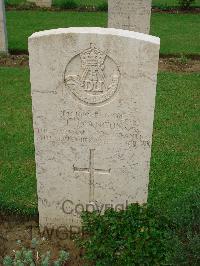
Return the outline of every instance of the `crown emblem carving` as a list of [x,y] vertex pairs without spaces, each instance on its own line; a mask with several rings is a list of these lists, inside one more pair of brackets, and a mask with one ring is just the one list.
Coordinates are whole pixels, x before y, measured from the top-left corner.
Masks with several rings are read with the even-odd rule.
[[90,46],[90,48],[81,53],[80,56],[83,68],[88,67],[99,67],[103,66],[106,56],[106,54],[105,54],[95,47],[95,44],[91,43]]
[[[118,88],[120,76],[119,68],[113,59],[109,57],[106,53],[97,48],[95,44],[90,43],[90,47],[72,58],[68,64],[65,71],[65,83],[67,87],[73,96],[77,98],[82,102],[88,105],[97,105],[105,103],[114,96]],[[74,73],[75,69],[78,72]],[[73,72],[70,70],[73,69]]]

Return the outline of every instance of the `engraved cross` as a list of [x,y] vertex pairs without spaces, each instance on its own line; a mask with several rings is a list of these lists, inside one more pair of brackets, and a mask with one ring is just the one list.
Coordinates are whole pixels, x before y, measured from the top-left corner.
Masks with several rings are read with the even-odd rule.
[[106,170],[102,169],[95,169],[94,162],[94,155],[95,149],[90,149],[89,163],[89,167],[87,168],[81,168],[75,167],[73,164],[73,168],[74,172],[81,172],[88,173],[90,175],[89,178],[89,184],[90,188],[89,195],[89,202],[94,202],[94,179],[95,173],[106,174],[110,174],[111,170],[111,169]]

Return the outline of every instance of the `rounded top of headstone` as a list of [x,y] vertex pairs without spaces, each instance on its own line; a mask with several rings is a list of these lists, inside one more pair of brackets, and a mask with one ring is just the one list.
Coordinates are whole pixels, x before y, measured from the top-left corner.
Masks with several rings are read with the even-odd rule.
[[155,44],[160,45],[160,38],[142,33],[120,29],[108,28],[88,27],[72,27],[68,28],[61,28],[49,30],[42,31],[34,33],[29,37],[29,40],[37,38],[39,38],[47,36],[67,34],[95,34],[110,35],[136,39],[142,41],[149,42]]

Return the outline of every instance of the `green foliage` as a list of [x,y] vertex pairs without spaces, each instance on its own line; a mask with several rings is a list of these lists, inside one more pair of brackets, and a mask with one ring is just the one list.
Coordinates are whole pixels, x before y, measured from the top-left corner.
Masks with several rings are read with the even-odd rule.
[[167,229],[167,221],[154,211],[144,206],[140,206],[137,204],[131,204],[126,211],[117,212],[113,210],[107,210],[103,216],[101,216],[97,213],[84,213],[83,217],[83,221],[85,237],[83,240],[80,240],[80,246],[84,248],[86,252],[85,255],[86,259],[96,263],[96,265],[159,265],[165,262],[165,255],[167,251],[168,236]]
[[195,1],[196,0],[178,0],[180,7],[184,9],[189,9],[191,6]]
[[9,0],[5,0],[5,5],[6,7],[10,6],[14,7],[18,10],[30,10],[35,8],[36,6],[37,5],[33,2],[29,2],[25,0],[15,1]]
[[78,8],[78,5],[75,0],[60,0],[58,1],[57,1],[55,6],[57,6],[62,9],[74,9]]
[[[155,7],[163,9],[167,9],[175,7],[177,7],[178,3],[178,0],[153,0],[152,2],[152,6]],[[92,6],[96,8],[100,5],[105,2],[107,3],[107,0],[74,0],[78,6],[79,7],[92,7]],[[26,0],[5,0],[10,6],[14,6],[17,7],[17,5],[23,4],[27,2]],[[65,0],[53,0],[52,2],[56,7],[57,3],[64,1]],[[200,6],[200,0],[196,0],[193,6]]]
[[109,210],[102,216],[97,213],[83,213],[84,238],[79,240],[79,245],[85,249],[85,258],[97,265],[184,265],[200,265],[200,193],[199,189],[193,189],[182,198],[178,198],[173,204],[172,208],[163,215],[161,211],[156,211],[150,205],[146,206],[140,206],[136,204],[130,205],[126,211],[115,212],[114,210]]
[[102,11],[107,12],[108,10],[108,3],[105,1],[101,3],[97,6],[97,11]]
[[4,259],[3,265],[5,266],[9,266],[13,265],[13,260],[10,256],[6,256]]
[[188,63],[188,59],[187,56],[186,56],[183,54],[181,54],[180,59],[179,57],[177,61],[181,64],[184,65],[186,65]]
[[58,266],[62,266],[69,258],[69,253],[65,251],[60,251],[59,255],[58,260],[54,261],[52,261],[51,256],[51,252],[49,251],[42,255],[41,256],[36,248],[39,243],[37,239],[33,239],[31,243],[31,246],[29,250],[21,245],[21,241],[17,241],[19,248],[18,250],[14,251],[14,255],[12,256],[7,256],[5,257],[3,262],[3,266],[47,266],[51,265]]
[[169,215],[172,221],[175,226],[171,233],[172,235],[171,245],[173,248],[169,255],[169,263],[173,265],[200,265],[200,193],[199,189],[195,189],[187,194],[182,201],[178,200],[175,204],[175,208],[171,208]]
[[68,253],[64,251],[60,251],[58,260],[54,262],[54,266],[61,266],[63,263],[69,259],[69,254]]

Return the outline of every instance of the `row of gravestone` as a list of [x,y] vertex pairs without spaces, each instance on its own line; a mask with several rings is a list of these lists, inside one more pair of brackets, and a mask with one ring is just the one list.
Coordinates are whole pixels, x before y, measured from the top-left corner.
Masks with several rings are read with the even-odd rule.
[[[108,27],[111,28],[117,28],[130,30],[139,32],[148,33],[149,33],[150,26],[151,6],[151,0],[136,0],[138,1],[129,0],[123,1],[125,0],[108,0],[108,10],[109,16]],[[35,2],[37,6],[46,7],[51,7],[52,3],[52,0],[28,0],[31,2]]]
[[112,207],[117,210],[126,208],[128,204],[137,202],[141,204],[147,202],[155,100],[160,42],[159,38],[130,30],[137,29],[148,34],[150,25],[150,1],[144,0],[131,1],[127,0],[111,0],[109,7],[109,27],[115,27],[120,29],[108,28],[72,28],[52,30],[35,33],[29,38],[29,56],[32,102],[36,167],[38,202],[41,231],[46,226],[52,228],[63,226],[70,228],[81,225],[80,215],[83,210],[97,210],[102,213],[108,208]]
[[[109,0],[109,13],[108,28],[116,28],[125,29],[138,32],[149,33],[150,24],[151,8],[151,0],[139,0],[135,1],[131,0]],[[7,52],[7,42],[6,29],[4,0],[0,0],[0,52]],[[48,7],[51,6],[52,2],[51,0],[36,0],[35,1],[38,6]],[[34,0],[29,0],[33,2]]]
[[[139,32],[148,33],[149,33],[150,24],[151,6],[151,0],[136,0],[138,1],[129,0],[123,1],[125,0],[108,0],[108,7],[109,19],[108,24],[109,28],[117,28],[130,30]],[[52,3],[52,0],[30,0],[28,1],[35,2],[37,6],[45,7],[51,7]]]
[[4,0],[0,0],[0,53],[3,52],[3,53],[7,53],[8,49],[7,44],[7,37],[6,24],[5,13],[5,9]]
[[28,2],[32,2],[36,4],[36,6],[43,7],[47,7],[47,8],[52,6],[52,0],[27,0]]

